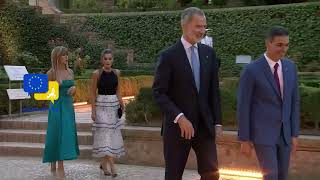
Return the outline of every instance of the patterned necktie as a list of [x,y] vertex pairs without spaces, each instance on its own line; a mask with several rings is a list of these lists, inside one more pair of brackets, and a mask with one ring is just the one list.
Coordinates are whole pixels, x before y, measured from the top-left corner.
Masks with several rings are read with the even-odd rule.
[[195,48],[196,48],[195,46],[191,46],[191,61],[192,67],[194,78],[196,85],[196,87],[199,93],[200,87],[200,66],[199,59],[195,52]]
[[278,71],[279,64],[277,62],[274,66],[274,77],[278,90],[278,91],[281,95],[280,83],[278,74],[277,70]]

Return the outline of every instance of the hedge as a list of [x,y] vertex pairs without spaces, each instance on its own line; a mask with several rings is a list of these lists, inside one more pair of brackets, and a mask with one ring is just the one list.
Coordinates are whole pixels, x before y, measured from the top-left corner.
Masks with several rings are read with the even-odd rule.
[[[290,33],[290,47],[288,55],[297,62],[300,71],[308,70],[313,71],[319,70],[320,53],[318,47],[320,47],[320,32],[320,18],[319,14],[320,2],[308,3],[268,6],[253,7],[205,10],[208,27],[212,29],[212,34],[217,53],[221,60],[221,72],[225,76],[239,75],[241,67],[235,64],[235,55],[250,55],[257,59],[265,50],[263,36],[266,30],[275,25],[281,25],[288,29]],[[155,62],[160,52],[177,41],[181,35],[181,31],[179,23],[180,19],[180,11],[170,11],[166,12],[123,13],[81,15],[88,19],[83,25],[82,30],[97,32],[102,39],[111,40],[115,40],[116,46],[130,48],[134,49],[136,62],[147,62],[151,63]],[[77,19],[77,15],[72,16],[68,15],[70,21]],[[305,67],[310,63],[313,68]]]
[[85,38],[75,33],[71,33],[64,27],[54,23],[52,17],[42,15],[33,8],[29,6],[19,6],[19,4],[7,2],[0,12],[0,65],[7,64],[20,64],[16,62],[16,59],[27,53],[27,60],[32,61],[32,66],[41,67],[51,67],[50,54],[54,45],[64,45],[72,49],[78,48],[79,47],[87,42]]

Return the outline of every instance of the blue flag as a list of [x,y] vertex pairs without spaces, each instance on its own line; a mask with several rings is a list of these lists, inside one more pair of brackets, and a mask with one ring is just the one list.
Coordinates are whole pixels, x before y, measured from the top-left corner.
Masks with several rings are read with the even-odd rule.
[[28,94],[35,93],[46,93],[48,90],[48,76],[45,74],[25,74],[24,77],[23,86],[24,84],[24,91],[30,93]]

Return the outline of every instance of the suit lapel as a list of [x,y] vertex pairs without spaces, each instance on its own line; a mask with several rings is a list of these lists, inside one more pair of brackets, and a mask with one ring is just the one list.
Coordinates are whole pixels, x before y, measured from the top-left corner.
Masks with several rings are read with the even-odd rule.
[[201,44],[199,42],[198,45],[198,52],[199,56],[200,70],[200,88],[199,93],[203,87],[204,89],[204,82],[206,74],[205,75],[206,70],[205,72],[207,59],[206,57],[205,59],[205,54],[203,50],[203,48],[201,48]]
[[274,79],[273,74],[267,61],[265,57],[264,56],[261,58],[263,65],[263,70],[266,77],[270,84],[273,88],[273,89],[279,98],[282,99],[279,91],[276,85],[276,83]]
[[281,61],[282,66],[283,82],[283,101],[285,101],[286,97],[285,97],[287,93],[288,87],[289,83],[288,85],[289,80],[288,82],[289,78],[288,80],[289,76],[288,67],[286,61],[282,60]]
[[192,83],[192,85],[195,91],[198,92],[196,86],[193,74],[192,68],[191,66],[185,50],[183,45],[181,41],[181,39],[178,44],[179,53],[177,53],[181,55],[181,59],[183,63],[183,67],[184,67],[186,68],[183,68],[187,70],[186,74],[188,74],[188,78]]

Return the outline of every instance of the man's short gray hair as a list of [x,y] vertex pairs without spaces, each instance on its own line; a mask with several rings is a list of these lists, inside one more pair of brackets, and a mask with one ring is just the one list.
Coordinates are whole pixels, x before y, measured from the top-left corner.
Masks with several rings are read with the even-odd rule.
[[193,15],[197,15],[205,17],[205,16],[204,12],[200,9],[196,7],[188,7],[190,8],[186,8],[182,13],[181,18],[181,23],[183,23],[183,24],[189,21]]

